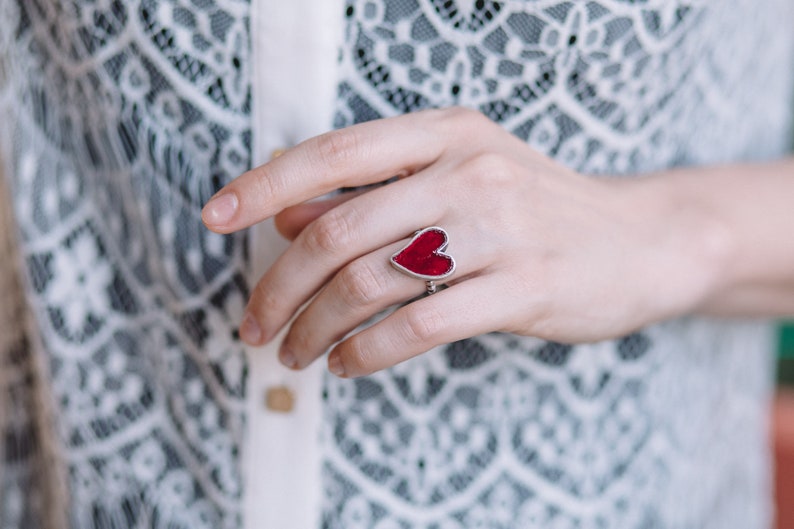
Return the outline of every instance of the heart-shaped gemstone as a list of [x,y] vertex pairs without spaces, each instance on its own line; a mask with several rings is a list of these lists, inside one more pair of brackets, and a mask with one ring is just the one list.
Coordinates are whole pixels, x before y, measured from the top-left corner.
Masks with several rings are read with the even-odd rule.
[[429,227],[418,232],[406,246],[391,257],[391,262],[397,269],[414,277],[431,281],[441,279],[449,276],[455,271],[455,263],[452,257],[442,252],[448,246],[448,237],[445,231],[438,227]]

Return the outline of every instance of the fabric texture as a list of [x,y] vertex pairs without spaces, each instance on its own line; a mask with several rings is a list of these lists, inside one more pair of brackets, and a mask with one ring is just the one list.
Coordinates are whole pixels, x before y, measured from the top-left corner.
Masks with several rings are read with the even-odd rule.
[[[576,528],[762,528],[770,525],[766,422],[771,363],[768,330],[762,325],[738,325],[692,319],[668,323],[613,341],[574,347],[497,333],[453,344],[374,376],[352,382],[326,377],[326,527],[425,528]],[[780,156],[789,144],[792,85],[792,2],[737,1],[728,6],[715,1],[525,1],[349,0],[336,127],[430,107],[461,105],[480,110],[538,150],[585,174],[630,175],[681,165],[710,164]]]
[[[1,273],[20,268],[25,304],[0,315],[19,331],[0,343],[1,451],[0,526],[34,528],[241,527],[239,449],[245,430],[246,367],[234,330],[248,290],[244,276],[248,251],[243,236],[216,236],[202,228],[199,208],[214,191],[251,165],[248,1],[244,0],[3,0],[0,4],[0,99],[6,119],[2,139],[16,223],[17,257],[2,261]],[[764,324],[681,319],[605,343],[570,346],[497,333],[455,343],[371,377],[351,381],[325,377],[323,527],[428,528],[518,527],[727,528],[768,527],[770,519],[765,419],[770,380],[770,334]],[[771,158],[784,154],[791,131],[792,2],[738,0],[729,7],[714,0],[481,1],[360,0],[345,5],[346,35],[342,48],[336,127],[433,106],[462,105],[478,109],[539,150],[584,173],[626,176],[673,166]]]
[[[52,409],[43,431],[33,426],[43,410],[28,408],[35,414],[7,423],[2,488],[0,526],[25,528],[238,527],[240,523],[241,478],[236,454],[243,435],[244,358],[233,333],[247,292],[242,276],[245,246],[241,236],[223,237],[208,232],[200,222],[200,208],[213,192],[250,165],[248,1],[181,0],[3,1],[0,32],[7,41],[2,60],[6,76],[3,116],[9,116],[6,147],[28,306],[34,321],[34,334],[16,356],[22,359],[4,371],[2,394],[28,401],[27,393],[46,388],[44,400]],[[35,470],[50,453],[47,468],[60,478],[55,481]],[[12,361],[20,346],[3,351],[3,366]]]

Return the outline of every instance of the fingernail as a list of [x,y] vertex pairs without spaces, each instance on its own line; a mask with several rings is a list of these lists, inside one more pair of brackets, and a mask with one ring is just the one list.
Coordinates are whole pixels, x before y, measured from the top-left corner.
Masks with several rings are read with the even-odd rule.
[[331,373],[339,377],[345,377],[345,370],[342,364],[339,353],[334,351],[329,354],[328,361],[328,368]]
[[234,216],[239,206],[239,202],[235,193],[231,192],[227,192],[212,198],[204,207],[202,211],[202,218],[205,223],[211,225],[223,225],[228,223]]
[[282,364],[287,367],[294,370],[297,366],[297,361],[294,355],[290,349],[286,345],[282,344],[279,350],[279,359]]
[[247,313],[243,319],[239,331],[241,339],[247,343],[253,345],[258,345],[262,339],[262,329],[252,314]]

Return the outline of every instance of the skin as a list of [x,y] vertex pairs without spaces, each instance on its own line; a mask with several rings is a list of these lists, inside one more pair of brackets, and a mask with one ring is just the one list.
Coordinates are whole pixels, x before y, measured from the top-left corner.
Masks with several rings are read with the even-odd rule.
[[[794,161],[676,170],[630,179],[591,178],[579,174],[542,155],[475,111],[445,108],[360,124],[307,140],[276,159],[241,175],[214,196],[201,214],[208,228],[219,233],[236,232],[275,215],[278,229],[292,244],[255,286],[240,330],[242,339],[253,346],[268,343],[295,315],[278,354],[286,366],[301,370],[329,350],[328,368],[340,377],[356,377],[384,369],[440,345],[495,330],[568,343],[589,342],[618,337],[652,323],[687,314],[770,317],[794,314]],[[419,228],[436,225],[446,229],[458,268],[445,289],[404,306],[374,325],[349,335],[357,326],[384,309],[407,301],[424,292],[425,284],[390,267],[389,259]],[[396,182],[364,192],[306,203],[335,189],[379,182],[399,174]]]

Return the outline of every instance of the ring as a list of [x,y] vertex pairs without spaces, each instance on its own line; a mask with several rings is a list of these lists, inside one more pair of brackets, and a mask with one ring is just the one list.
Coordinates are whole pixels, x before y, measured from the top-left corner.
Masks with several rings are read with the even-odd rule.
[[400,250],[391,256],[390,261],[393,266],[401,272],[412,277],[425,280],[427,294],[435,293],[437,289],[435,282],[449,277],[454,273],[456,265],[454,259],[443,251],[448,247],[449,238],[445,230],[434,226],[417,231],[409,243]]

